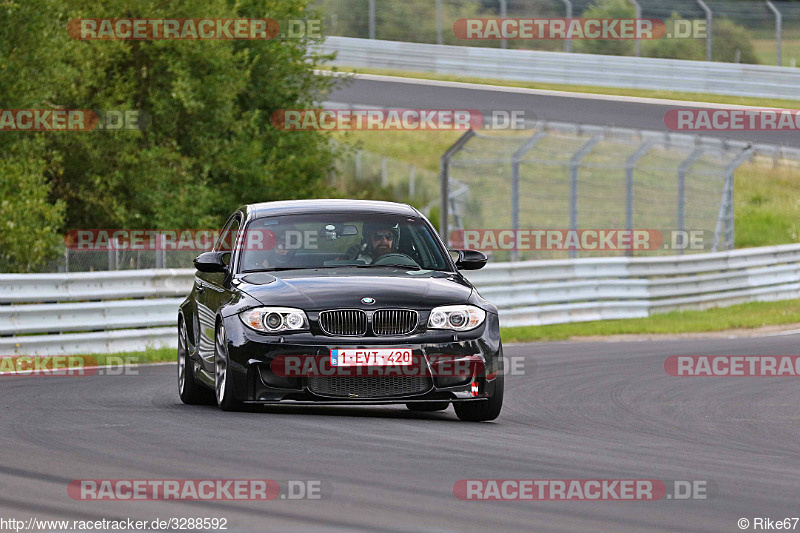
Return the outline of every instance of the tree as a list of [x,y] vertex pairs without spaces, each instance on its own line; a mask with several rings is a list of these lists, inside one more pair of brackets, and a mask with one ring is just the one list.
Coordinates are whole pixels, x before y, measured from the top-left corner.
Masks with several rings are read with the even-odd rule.
[[144,130],[24,133],[0,132],[0,149],[8,154],[13,146],[35,138],[43,147],[32,155],[37,159],[14,172],[42,172],[37,177],[49,192],[50,204],[64,206],[64,226],[53,231],[86,228],[133,228],[218,227],[237,205],[259,201],[327,196],[326,177],[337,156],[325,135],[319,132],[287,132],[270,125],[270,114],[279,109],[302,109],[317,106],[336,79],[314,74],[314,70],[331,58],[313,52],[314,36],[265,40],[167,41],[75,40],[65,30],[71,19],[111,17],[144,18],[230,18],[315,19],[317,15],[304,0],[212,0],[201,3],[185,0],[111,0],[103,2],[92,0],[42,0],[32,3],[6,1],[0,3],[0,109],[84,109],[140,111],[150,122]]

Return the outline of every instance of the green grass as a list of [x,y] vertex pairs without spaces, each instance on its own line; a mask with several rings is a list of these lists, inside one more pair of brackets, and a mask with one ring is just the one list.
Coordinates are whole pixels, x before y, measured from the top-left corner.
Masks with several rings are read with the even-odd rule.
[[464,133],[459,131],[383,131],[378,134],[374,132],[361,130],[362,131],[336,132],[331,133],[340,141],[363,149],[370,152],[400,160],[434,172],[439,172],[440,156]]
[[631,334],[671,334],[713,332],[735,329],[749,329],[772,325],[779,325],[800,323],[800,299],[776,302],[755,302],[701,311],[684,311],[659,314],[647,318],[615,320],[506,328],[502,328],[501,335],[504,343],[518,342],[566,340],[574,337]]
[[[762,64],[767,65],[776,65],[776,59],[777,55],[776,48],[776,44],[774,37],[770,39],[753,39],[754,47]],[[800,65],[800,39],[783,39],[782,46],[782,52],[783,66],[790,66],[793,57],[796,61],[796,65]]]
[[735,176],[734,192],[735,218],[735,247],[740,248],[795,243],[800,242],[800,170],[786,167],[767,167],[754,164],[748,164],[740,167]]
[[[435,74],[431,72],[422,72],[385,69],[337,67],[338,72],[345,72],[397,76],[420,79],[426,79],[472,83],[501,86],[595,94],[676,100],[762,107],[787,108],[794,109],[800,107],[800,100],[760,98],[709,94],[637,89],[530,82],[490,79],[468,76]],[[788,65],[790,56],[784,47],[784,64]],[[771,65],[775,63],[775,54],[773,42],[773,57]]]
[[82,356],[92,362],[96,361],[98,366],[103,366],[108,365],[117,366],[131,364],[144,364],[149,363],[172,362],[177,361],[177,352],[176,348],[149,348],[145,350],[137,352],[124,352],[105,354],[95,354]]

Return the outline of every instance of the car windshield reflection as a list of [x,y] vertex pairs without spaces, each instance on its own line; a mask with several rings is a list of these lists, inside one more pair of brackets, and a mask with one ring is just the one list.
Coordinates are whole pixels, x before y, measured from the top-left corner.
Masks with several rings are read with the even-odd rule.
[[449,271],[451,267],[442,248],[429,225],[422,219],[408,216],[315,214],[282,216],[257,218],[251,221],[239,237],[241,252],[239,264],[239,272],[278,271],[341,268],[373,268],[384,267],[411,270],[428,270]]

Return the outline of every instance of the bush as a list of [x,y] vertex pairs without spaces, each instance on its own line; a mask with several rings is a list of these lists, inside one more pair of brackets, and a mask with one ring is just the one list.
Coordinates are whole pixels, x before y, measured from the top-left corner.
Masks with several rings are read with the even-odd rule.
[[60,231],[64,218],[64,203],[59,201],[51,203],[48,198],[51,188],[44,178],[46,166],[41,138],[23,139],[0,159],[0,270],[8,272],[33,272],[46,261],[55,257],[63,249]]
[[[740,50],[740,62],[754,64],[759,63],[750,34],[744,27],[736,24],[729,19],[723,18],[714,21],[712,25],[712,60],[722,62],[736,62],[736,51]],[[686,38],[678,39],[665,37],[658,40],[647,41],[643,43],[643,55],[650,57],[695,60],[706,60],[706,38]],[[667,29],[672,27],[671,21],[682,17],[674,13],[667,24]]]
[[[579,40],[574,43],[574,52],[593,54],[612,55],[622,56],[635,54],[635,42],[627,40]],[[635,18],[635,7],[627,0],[596,0],[582,14],[582,18]]]
[[713,40],[712,57],[713,61],[728,62],[735,62],[737,49],[740,51],[740,58],[739,62],[750,64],[758,64],[759,60],[755,51],[750,32],[745,28],[726,18],[722,18],[714,21],[712,35]]

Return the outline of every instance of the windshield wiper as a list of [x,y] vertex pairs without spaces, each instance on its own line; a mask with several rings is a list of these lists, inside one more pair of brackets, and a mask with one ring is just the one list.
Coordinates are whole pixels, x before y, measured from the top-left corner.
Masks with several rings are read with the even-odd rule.
[[388,267],[405,269],[414,270],[422,270],[422,268],[418,266],[399,264],[394,264],[388,263],[390,264],[372,265],[362,265],[368,267]]
[[273,272],[293,270],[302,270],[320,268],[328,268],[326,267],[274,267],[272,268],[249,269],[242,272],[246,273],[269,272]]

